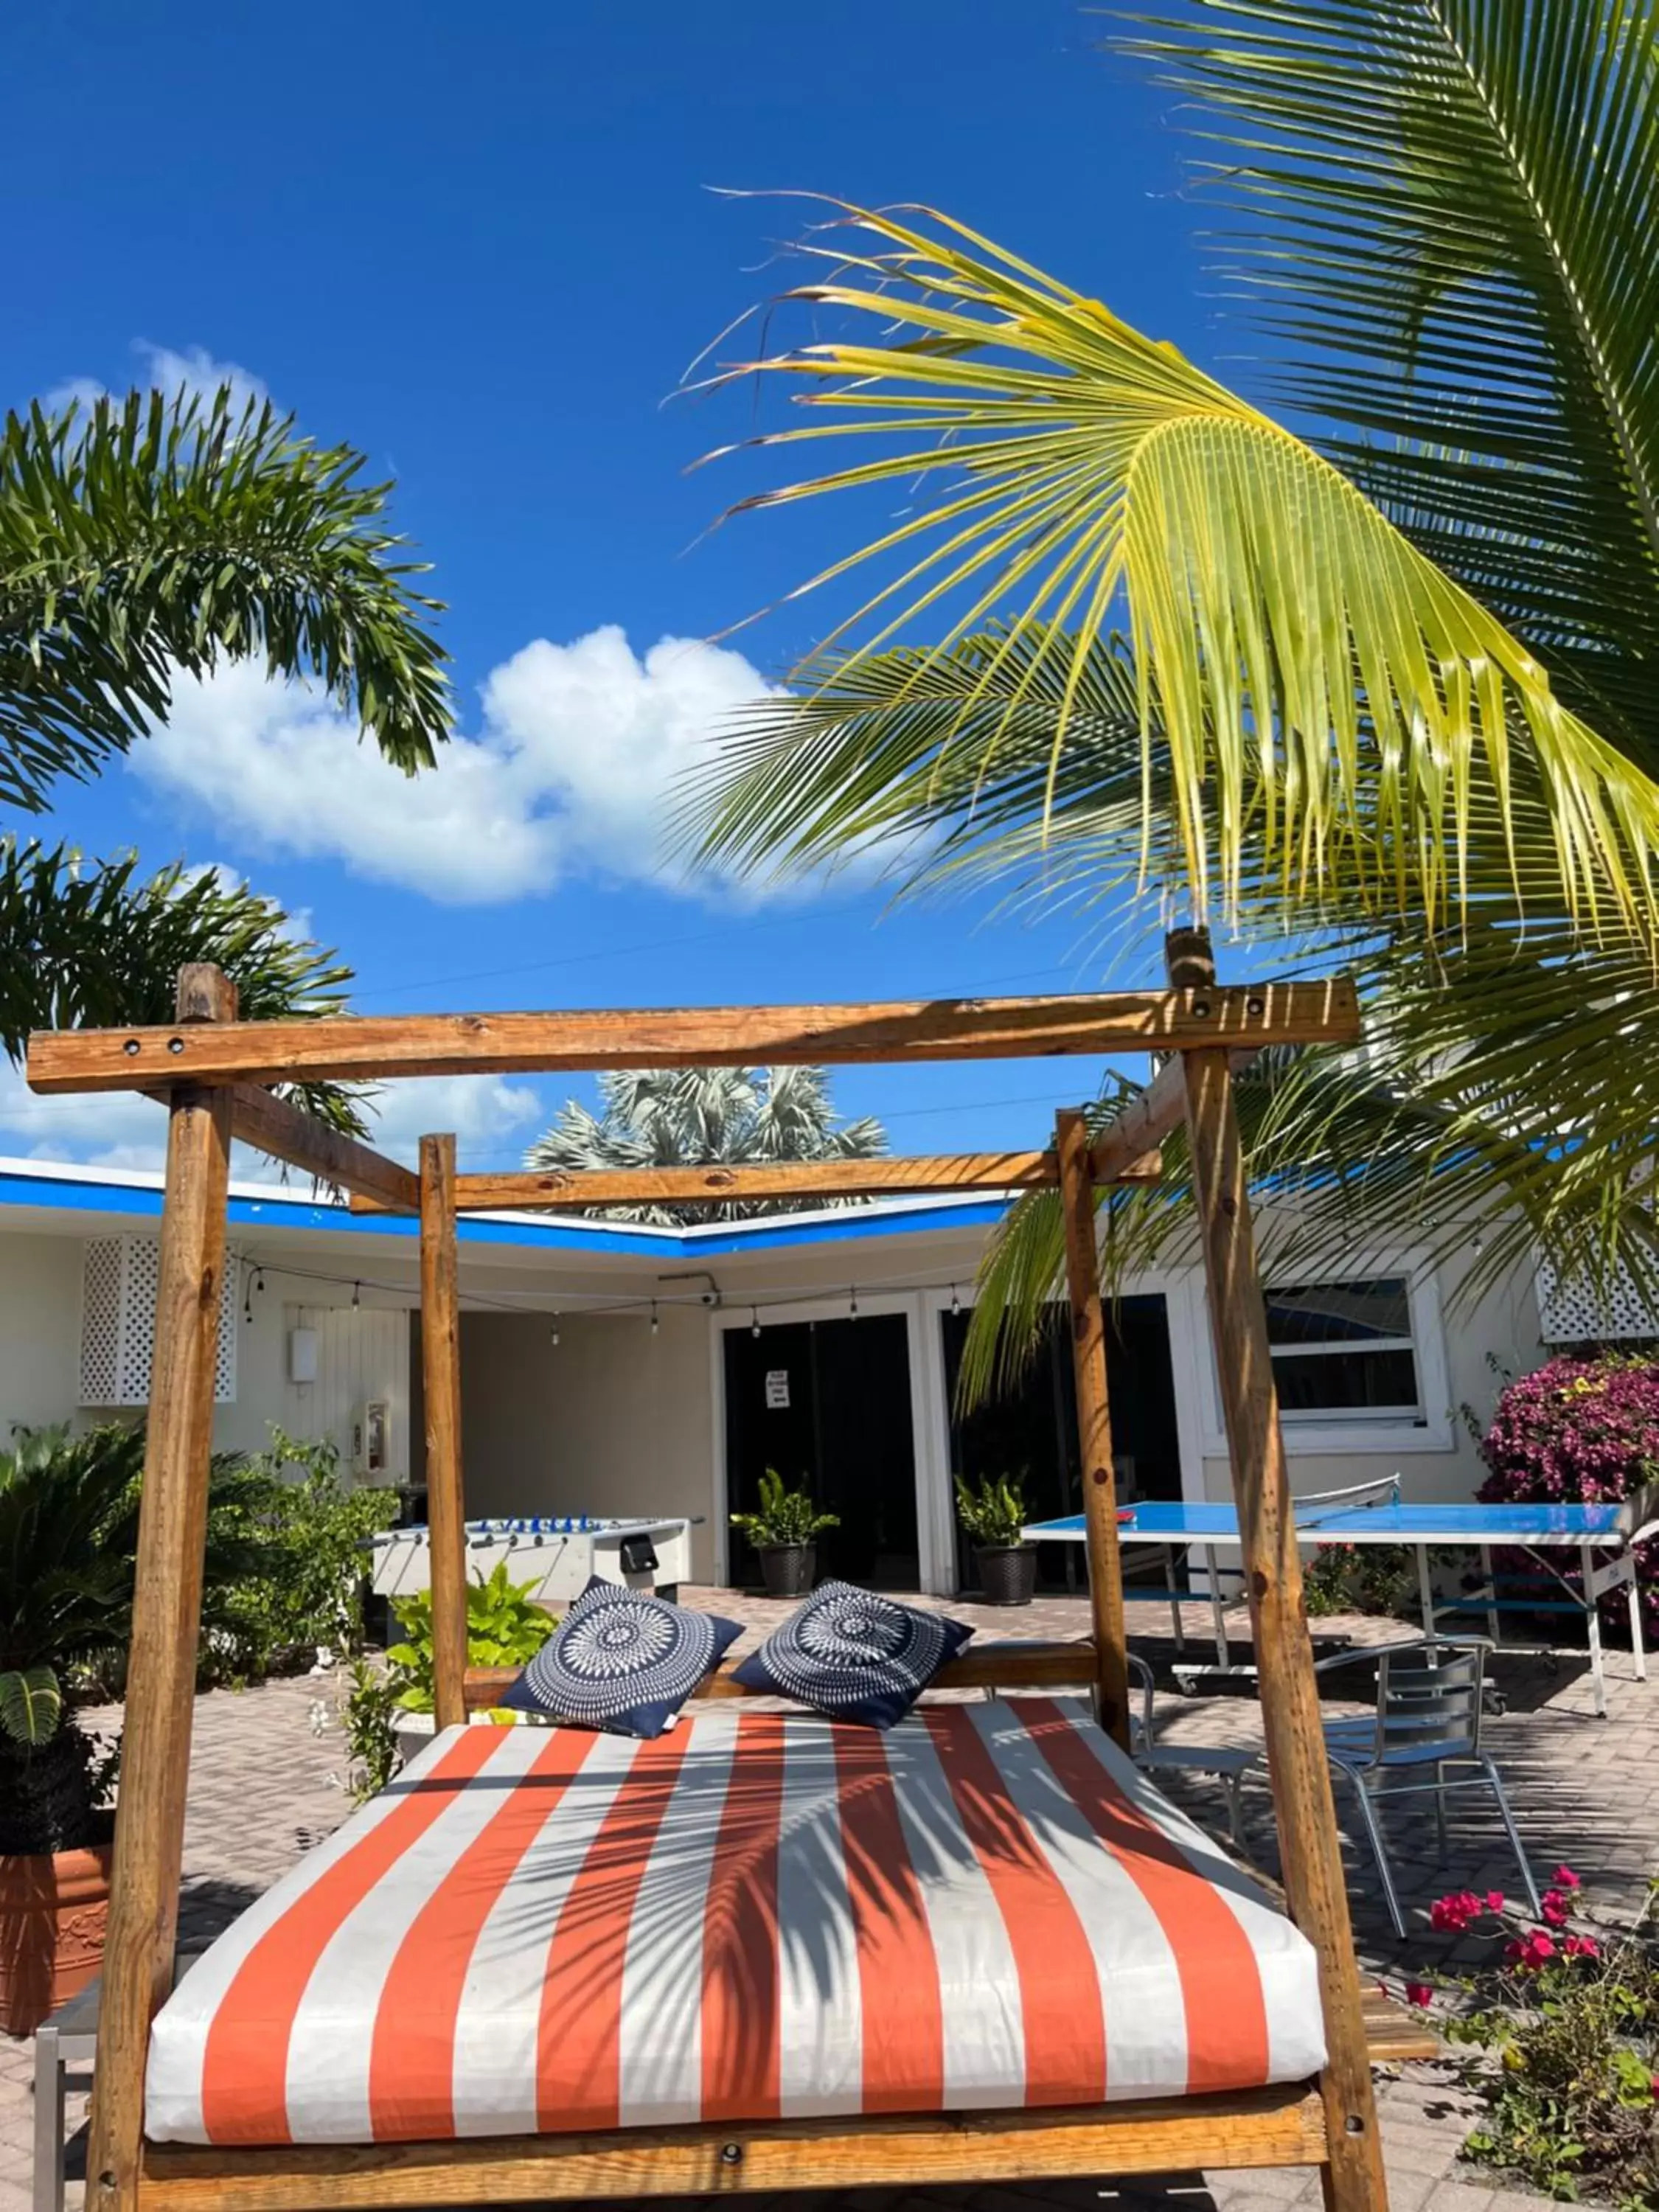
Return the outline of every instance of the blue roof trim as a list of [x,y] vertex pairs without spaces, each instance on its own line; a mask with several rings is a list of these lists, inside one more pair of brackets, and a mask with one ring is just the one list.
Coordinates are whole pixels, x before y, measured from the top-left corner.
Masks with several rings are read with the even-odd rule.
[[[567,1221],[527,1222],[463,1217],[457,1225],[460,1243],[628,1256],[650,1261],[847,1243],[951,1227],[970,1229],[992,1225],[1002,1216],[1005,1201],[988,1199],[973,1203],[881,1210],[858,1207],[827,1218],[781,1218],[753,1225],[735,1224],[690,1232],[670,1229],[626,1231]],[[0,1206],[102,1214],[116,1213],[160,1220],[162,1193],[155,1186],[24,1174],[0,1168]],[[275,1188],[269,1198],[233,1193],[227,1209],[232,1228],[330,1232],[416,1239],[419,1224],[410,1218],[354,1216],[343,1208],[286,1195]]]

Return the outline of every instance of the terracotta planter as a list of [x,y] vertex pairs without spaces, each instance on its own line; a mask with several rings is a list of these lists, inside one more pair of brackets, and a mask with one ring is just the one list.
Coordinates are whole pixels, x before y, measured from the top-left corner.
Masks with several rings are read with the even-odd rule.
[[0,1856],[0,2031],[14,2036],[26,2036],[94,1978],[101,1966],[108,1909],[111,1848],[106,1845],[48,1855]]

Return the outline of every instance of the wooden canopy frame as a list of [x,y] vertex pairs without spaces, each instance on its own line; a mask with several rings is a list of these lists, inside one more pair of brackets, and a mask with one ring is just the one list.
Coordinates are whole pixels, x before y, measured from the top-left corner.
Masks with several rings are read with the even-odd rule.
[[[1369,2064],[1422,2047],[1360,1990],[1321,1726],[1231,1079],[1235,1058],[1273,1043],[1356,1041],[1357,997],[1346,981],[1218,988],[1206,936],[1180,931],[1167,943],[1168,989],[1116,995],[778,1008],[238,1022],[234,988],[216,968],[184,969],[173,1025],[33,1036],[27,1075],[40,1092],[143,1090],[165,1097],[170,1126],[125,1739],[88,2162],[88,2212],[300,2212],[300,2208],[524,2201],[1287,2164],[1320,2166],[1334,2212],[1384,2212],[1386,2194]],[[1317,2086],[1077,2108],[632,2130],[606,2135],[236,2150],[147,2144],[142,2124],[150,2023],[169,1986],[176,1929],[198,1630],[230,1143],[237,1136],[349,1192],[358,1211],[418,1213],[436,1717],[441,1727],[465,1718],[467,1694],[456,1216],[467,1208],[1055,1187],[1062,1195],[1094,1633],[1086,1644],[988,1647],[953,1664],[949,1679],[999,1688],[1089,1683],[1103,1726],[1127,1743],[1127,1666],[1095,1214],[1096,1185],[1155,1176],[1158,1144],[1184,1119],[1188,1130],[1289,1912],[1316,1949],[1328,2060]],[[280,1100],[262,1086],[295,1079],[672,1065],[980,1059],[1134,1049],[1171,1054],[1139,1098],[1093,1141],[1081,1110],[1061,1111],[1049,1152],[731,1170],[458,1177],[453,1136],[422,1138],[418,1176]],[[705,1692],[732,1695],[730,1677],[715,1675]]]

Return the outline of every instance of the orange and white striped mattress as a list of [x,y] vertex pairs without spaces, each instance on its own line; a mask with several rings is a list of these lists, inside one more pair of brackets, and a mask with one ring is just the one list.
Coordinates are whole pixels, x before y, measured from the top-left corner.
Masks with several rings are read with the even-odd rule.
[[146,2120],[152,2140],[230,2144],[380,2142],[836,2114],[1053,2106],[1255,2086],[1310,2075],[1324,2057],[1314,1954],[1305,1939],[1116,1751],[1078,1700],[1035,1699],[924,1708],[888,1733],[725,1704],[701,1711],[656,1741],[530,1726],[453,1729],[252,1906],[185,1978],[154,2023]]

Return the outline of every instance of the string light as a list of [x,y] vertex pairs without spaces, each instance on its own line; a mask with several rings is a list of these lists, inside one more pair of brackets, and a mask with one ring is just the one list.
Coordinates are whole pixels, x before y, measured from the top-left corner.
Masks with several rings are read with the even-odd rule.
[[961,1312],[961,1304],[957,1285],[953,1284],[951,1287],[950,1311],[953,1316],[959,1316]]
[[849,1286],[849,1318],[857,1319],[859,1310],[855,1286]]
[[656,1298],[653,1298],[650,1306],[650,1330],[653,1336],[657,1336],[659,1332],[659,1322]]
[[751,1306],[751,1337],[757,1340],[762,1336],[762,1326],[759,1321],[757,1306]]
[[361,1282],[354,1281],[352,1290],[351,1305],[354,1310],[361,1309]]
[[253,1290],[262,1296],[264,1292],[265,1285],[263,1267],[257,1266],[254,1272]]
[[560,1330],[561,1314],[556,1310],[553,1314],[550,1331],[550,1343],[556,1349],[561,1342]]

